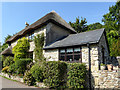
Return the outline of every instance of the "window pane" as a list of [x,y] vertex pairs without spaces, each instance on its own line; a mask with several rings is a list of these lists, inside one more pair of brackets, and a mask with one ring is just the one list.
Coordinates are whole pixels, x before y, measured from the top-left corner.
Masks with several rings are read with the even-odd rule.
[[80,47],[76,48],[74,48],[74,52],[77,53],[75,52],[80,52]]
[[34,38],[34,32],[31,36],[31,40],[35,39]]
[[80,59],[80,55],[74,55],[74,59],[75,61],[79,61]]
[[60,60],[65,61],[65,56],[60,56]]
[[73,48],[68,48],[66,52],[68,53],[66,54],[72,54],[73,52]]
[[65,49],[61,49],[60,52],[61,53],[65,53]]
[[73,55],[67,55],[67,61],[73,61]]

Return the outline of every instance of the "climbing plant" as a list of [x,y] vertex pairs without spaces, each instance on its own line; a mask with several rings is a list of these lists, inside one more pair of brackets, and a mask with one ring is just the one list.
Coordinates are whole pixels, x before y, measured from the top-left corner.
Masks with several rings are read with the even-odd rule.
[[43,50],[44,40],[44,33],[40,34],[38,34],[38,35],[34,37],[35,49],[34,48],[35,56],[35,61],[38,62],[36,61],[41,61],[45,59],[43,54]]
[[28,39],[27,40],[24,36],[23,38],[18,40],[17,44],[14,46],[12,50],[14,55],[14,61],[15,61],[22,58],[26,58],[27,52],[29,49],[30,45]]

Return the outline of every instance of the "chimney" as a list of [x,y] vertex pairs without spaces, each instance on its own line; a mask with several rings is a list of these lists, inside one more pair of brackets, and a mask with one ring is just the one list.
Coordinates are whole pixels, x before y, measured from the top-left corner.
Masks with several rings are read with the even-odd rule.
[[27,28],[29,25],[26,21],[25,24]]

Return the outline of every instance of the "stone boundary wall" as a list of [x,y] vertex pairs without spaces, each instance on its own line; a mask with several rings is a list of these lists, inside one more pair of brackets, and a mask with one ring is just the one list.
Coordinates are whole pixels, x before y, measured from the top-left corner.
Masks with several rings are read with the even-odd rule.
[[117,65],[117,67],[113,67],[113,70],[112,71],[106,70],[99,70],[98,75],[98,86],[96,87],[101,88],[113,88],[111,89],[116,88],[120,88],[120,75],[119,77],[120,73],[119,75],[120,71],[120,69]]
[[[18,77],[20,76],[15,76],[9,75],[5,73],[0,73],[0,75],[6,77],[10,79],[15,80],[19,82],[24,83],[24,82],[23,78]],[[41,88],[41,87],[44,88],[48,88],[43,84],[45,83],[37,82],[36,81],[36,85]]]

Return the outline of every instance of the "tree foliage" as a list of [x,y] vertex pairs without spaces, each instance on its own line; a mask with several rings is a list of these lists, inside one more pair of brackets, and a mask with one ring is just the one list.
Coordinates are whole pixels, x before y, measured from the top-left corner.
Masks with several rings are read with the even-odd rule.
[[4,51],[8,46],[9,45],[5,42],[11,37],[11,35],[7,35],[5,38],[3,45],[2,44],[2,49],[0,50]]
[[44,33],[43,33],[39,35],[38,33],[38,35],[34,37],[35,49],[34,48],[35,56],[35,61],[40,61],[45,59],[43,55],[43,51],[44,39]]
[[119,31],[120,34],[120,31],[118,23],[119,25],[120,23],[120,18],[119,14],[120,6],[120,1],[119,1],[116,3],[117,4],[110,7],[109,8],[109,12],[108,13],[104,15],[102,20],[104,23],[104,27],[108,33],[109,32],[112,30]]
[[14,61],[15,61],[22,58],[26,58],[26,56],[30,46],[29,42],[24,36],[23,38],[18,40],[17,44],[14,46],[12,50],[14,55]]
[[104,26],[100,23],[99,22],[95,23],[88,25],[88,30],[91,30],[100,29]]
[[109,8],[109,12],[108,13],[104,15],[102,20],[104,23],[104,27],[107,33],[108,45],[109,43],[110,51],[110,55],[113,56],[120,55],[118,51],[119,51],[120,47],[119,49],[115,44],[116,43],[120,40],[118,40],[120,37],[120,17],[119,13],[120,7],[120,1],[119,1],[117,2],[116,3],[116,4],[110,7]]
[[87,24],[86,18],[82,18],[81,16],[81,20],[78,18],[80,17],[76,18],[76,21],[72,23],[73,22],[69,22],[69,24],[77,31],[75,32],[81,33],[79,32],[83,32],[87,30],[87,26],[86,22]]

